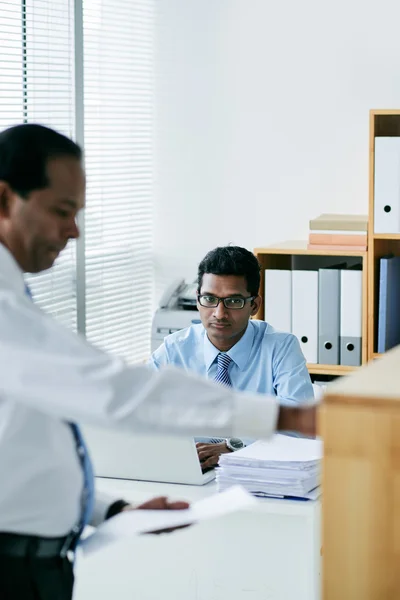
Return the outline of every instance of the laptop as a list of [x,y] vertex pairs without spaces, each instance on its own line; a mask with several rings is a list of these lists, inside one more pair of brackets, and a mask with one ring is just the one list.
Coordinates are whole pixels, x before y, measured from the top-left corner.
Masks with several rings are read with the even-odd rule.
[[193,438],[173,437],[157,435],[129,435],[118,432],[90,427],[82,427],[83,431],[93,464],[95,475],[100,477],[196,485],[204,485],[215,478],[215,468],[203,473]]

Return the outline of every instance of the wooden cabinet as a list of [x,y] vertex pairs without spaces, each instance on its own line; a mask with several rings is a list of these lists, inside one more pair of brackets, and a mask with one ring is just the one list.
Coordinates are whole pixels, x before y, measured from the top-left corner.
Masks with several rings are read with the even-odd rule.
[[329,385],[320,413],[321,432],[324,440],[323,490],[322,500],[323,528],[323,600],[394,600],[400,597],[400,346],[355,372]]

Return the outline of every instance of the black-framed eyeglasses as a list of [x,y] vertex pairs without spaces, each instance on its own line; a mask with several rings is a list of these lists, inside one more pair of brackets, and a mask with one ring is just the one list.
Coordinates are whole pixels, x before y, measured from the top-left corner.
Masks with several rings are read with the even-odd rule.
[[212,295],[206,294],[202,294],[197,296],[199,304],[204,307],[209,308],[216,308],[222,301],[226,309],[231,309],[235,310],[239,309],[243,309],[246,303],[254,300],[257,296],[251,296],[246,298],[240,297],[232,297],[220,298]]

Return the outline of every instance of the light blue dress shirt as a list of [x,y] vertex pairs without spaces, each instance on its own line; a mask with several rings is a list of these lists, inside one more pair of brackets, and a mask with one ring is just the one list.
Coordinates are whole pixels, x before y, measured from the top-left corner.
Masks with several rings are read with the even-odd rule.
[[[293,334],[280,332],[264,321],[250,320],[244,335],[227,353],[233,359],[228,369],[233,389],[277,396],[281,405],[296,405],[310,400],[314,395],[311,381],[298,340]],[[149,362],[156,370],[165,365],[171,365],[195,372],[209,379],[214,379],[217,371],[217,358],[219,351],[209,340],[202,324],[197,324],[167,336],[162,344],[153,354]]]

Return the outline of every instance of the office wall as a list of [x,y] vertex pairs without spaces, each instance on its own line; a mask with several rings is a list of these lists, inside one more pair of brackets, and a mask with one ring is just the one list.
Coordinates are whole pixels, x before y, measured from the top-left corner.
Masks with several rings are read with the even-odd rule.
[[306,238],[309,219],[322,212],[366,212],[368,204],[368,110],[377,107],[400,108],[400,4],[395,0],[302,0],[158,0],[159,16],[157,44],[157,186],[155,239],[157,291],[175,275],[194,276],[198,261],[207,250],[219,244],[235,243],[251,248],[287,239]]

